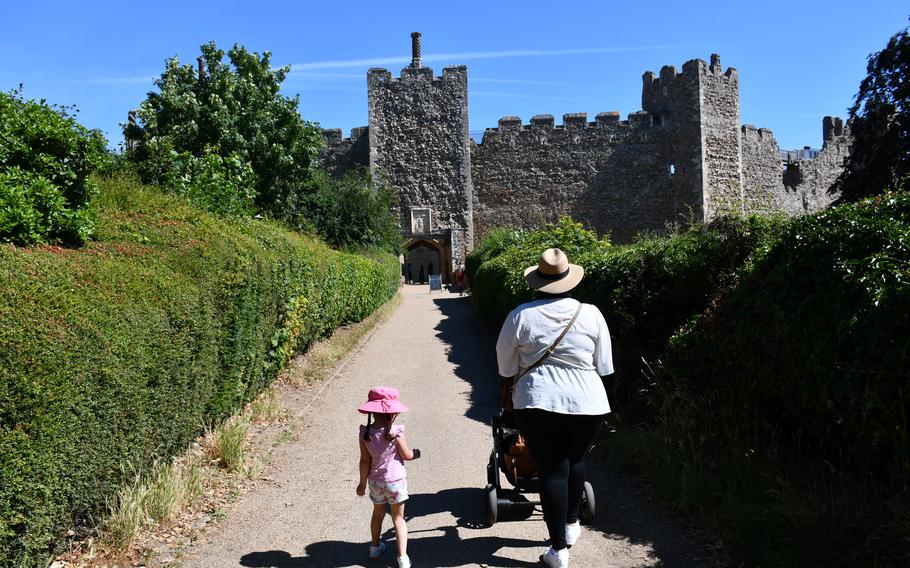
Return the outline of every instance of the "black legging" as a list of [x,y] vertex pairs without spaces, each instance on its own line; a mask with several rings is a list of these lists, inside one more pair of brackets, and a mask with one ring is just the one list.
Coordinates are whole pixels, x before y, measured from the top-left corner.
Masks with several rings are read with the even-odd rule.
[[604,420],[604,415],[582,415],[562,414],[536,409],[520,409],[515,411],[515,417],[537,467],[541,488],[541,500],[544,517],[549,533],[552,547],[557,550],[566,548],[566,524],[577,522],[585,483],[585,455],[593,439]]

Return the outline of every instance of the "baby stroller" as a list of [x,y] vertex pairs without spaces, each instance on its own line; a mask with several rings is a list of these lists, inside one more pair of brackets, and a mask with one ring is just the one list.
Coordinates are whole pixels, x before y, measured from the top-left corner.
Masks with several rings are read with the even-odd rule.
[[[486,508],[486,520],[489,527],[498,521],[500,511],[505,511],[521,507],[534,507],[540,505],[540,500],[528,500],[520,496],[525,493],[539,493],[540,485],[535,466],[528,450],[519,434],[513,411],[500,408],[500,413],[492,418],[493,447],[487,467]],[[591,524],[595,516],[595,498],[593,488],[589,482],[585,482],[579,519],[584,524]],[[500,479],[500,472],[504,474],[512,489],[503,488]]]

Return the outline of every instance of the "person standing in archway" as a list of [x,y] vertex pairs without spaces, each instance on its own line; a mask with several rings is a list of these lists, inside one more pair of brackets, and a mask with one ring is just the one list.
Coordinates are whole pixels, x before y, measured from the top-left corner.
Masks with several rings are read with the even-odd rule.
[[413,275],[412,264],[408,262],[406,269],[406,280],[407,284],[413,284]]
[[423,284],[425,280],[425,276],[424,265],[422,264],[420,265],[419,274],[419,284]]
[[537,265],[525,269],[525,280],[537,293],[538,299],[522,304],[510,312],[502,326],[496,347],[499,374],[506,380],[519,376],[511,388],[511,399],[516,420],[536,465],[541,488],[541,501],[551,545],[540,558],[542,563],[553,568],[568,567],[569,548],[580,537],[579,515],[585,480],[585,456],[610,407],[601,377],[613,373],[611,340],[605,319],[597,307],[571,298],[570,292],[582,279],[584,272],[582,266],[571,264],[561,249],[548,249],[541,254]]

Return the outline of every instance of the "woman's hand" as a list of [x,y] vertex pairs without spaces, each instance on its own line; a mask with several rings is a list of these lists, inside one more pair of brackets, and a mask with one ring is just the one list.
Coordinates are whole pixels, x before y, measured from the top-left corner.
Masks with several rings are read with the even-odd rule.
[[361,497],[365,495],[365,484],[363,483],[359,483],[356,489],[356,494]]

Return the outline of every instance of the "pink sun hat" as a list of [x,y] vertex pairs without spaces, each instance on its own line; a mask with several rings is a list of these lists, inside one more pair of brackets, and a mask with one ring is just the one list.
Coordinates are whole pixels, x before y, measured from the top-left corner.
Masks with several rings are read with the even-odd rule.
[[371,389],[368,394],[368,401],[357,408],[360,413],[376,413],[395,414],[408,411],[408,407],[401,402],[399,398],[399,393],[397,389],[390,387],[378,386]]

